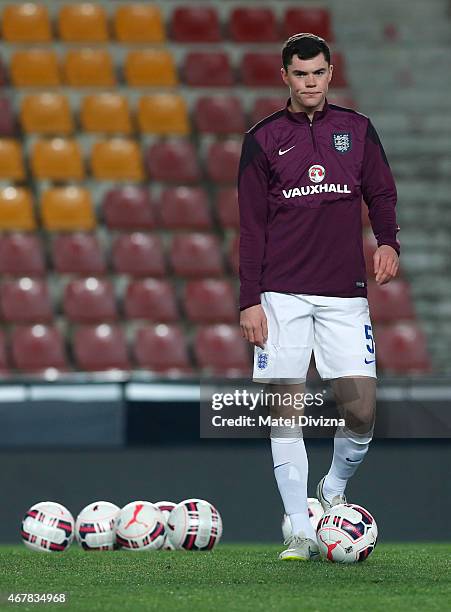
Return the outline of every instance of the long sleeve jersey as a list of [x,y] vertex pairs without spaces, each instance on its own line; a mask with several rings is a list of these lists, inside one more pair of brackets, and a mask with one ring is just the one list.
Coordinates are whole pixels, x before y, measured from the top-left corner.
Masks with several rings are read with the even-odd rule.
[[363,249],[361,213],[362,195],[369,209],[369,217],[378,246],[389,245],[399,253],[395,208],[397,196],[394,180],[383,148],[375,129],[368,117],[349,109],[330,104],[326,100],[323,110],[314,112],[312,122],[304,112],[294,113],[285,108],[260,121],[245,134],[239,167],[238,192],[240,215],[240,311],[260,302],[260,294],[265,291],[343,297],[366,297],[366,273]]

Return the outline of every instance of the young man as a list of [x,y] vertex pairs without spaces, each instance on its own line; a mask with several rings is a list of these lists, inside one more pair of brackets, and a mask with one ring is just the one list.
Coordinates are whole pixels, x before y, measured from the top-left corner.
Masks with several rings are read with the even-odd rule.
[[[361,196],[369,206],[369,216],[378,247],[374,255],[374,278],[380,286],[397,275],[399,247],[395,213],[396,189],[386,156],[374,127],[365,115],[326,102],[326,96],[333,73],[329,49],[324,40],[312,34],[297,34],[286,42],[282,52],[282,79],[291,92],[286,108],[262,120],[245,134],[238,178],[240,217],[240,324],[243,336],[254,345],[254,381],[267,383],[269,392],[282,394],[303,392],[312,349],[320,376],[330,380],[339,411],[345,419],[346,426],[337,430],[330,470],[317,486],[317,495],[325,510],[346,500],[344,493],[347,482],[364,458],[371,440],[375,411],[375,349],[368,307],[361,221]],[[301,428],[290,429],[279,426],[271,429],[271,444],[275,476],[285,509],[290,518],[293,534],[279,558],[286,559],[312,560],[320,558],[315,533],[308,518],[307,497],[308,463]],[[275,401],[271,409],[274,416],[287,416],[287,409]]]

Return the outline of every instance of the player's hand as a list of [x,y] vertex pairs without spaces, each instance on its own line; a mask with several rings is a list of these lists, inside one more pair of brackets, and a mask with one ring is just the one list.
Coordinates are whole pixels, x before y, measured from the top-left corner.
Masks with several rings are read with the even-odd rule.
[[373,256],[375,280],[378,285],[382,285],[387,283],[396,276],[399,268],[399,260],[398,255],[394,249],[388,245],[381,245],[376,251]]
[[250,342],[262,348],[263,348],[268,336],[267,321],[263,307],[259,304],[258,304],[241,311],[240,316],[240,325],[242,336]]

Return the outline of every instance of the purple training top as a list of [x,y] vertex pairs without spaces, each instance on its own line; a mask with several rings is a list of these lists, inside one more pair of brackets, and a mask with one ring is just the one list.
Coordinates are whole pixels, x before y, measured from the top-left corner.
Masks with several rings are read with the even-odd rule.
[[240,311],[259,303],[261,292],[268,291],[342,297],[366,297],[366,275],[362,240],[361,201],[362,195],[369,208],[369,217],[378,245],[390,245],[399,253],[395,208],[397,196],[393,177],[384,151],[377,134],[368,117],[349,109],[330,104],[326,102],[323,110],[315,112],[312,123],[305,112],[293,113],[285,108],[260,121],[245,134],[241,155],[238,183],[240,218]]

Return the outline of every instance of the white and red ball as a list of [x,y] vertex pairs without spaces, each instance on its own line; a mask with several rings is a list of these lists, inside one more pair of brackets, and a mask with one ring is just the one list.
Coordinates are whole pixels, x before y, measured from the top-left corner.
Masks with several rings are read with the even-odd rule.
[[159,501],[154,504],[161,512],[164,518],[165,522],[165,528],[166,532],[165,541],[162,547],[163,550],[173,550],[175,549],[170,540],[168,536],[167,521],[172,510],[176,507],[176,503],[169,501]]
[[[318,499],[314,498],[308,498],[308,509],[310,521],[315,531],[316,531],[317,526],[320,519],[324,513],[322,506]],[[292,527],[290,519],[288,515],[284,514],[282,522],[282,531],[284,542],[292,535]]]
[[72,515],[68,509],[62,505],[55,502],[47,501],[35,504],[27,511],[22,521],[21,534],[24,544],[29,548],[36,551],[53,552],[61,552],[66,550],[72,543],[74,536],[74,520]]
[[175,549],[196,550],[211,550],[219,541],[222,535],[223,528],[221,516],[215,507],[207,501],[194,498],[182,501],[171,512],[167,522],[168,534],[170,541]]
[[139,550],[156,550],[161,548],[165,541],[165,521],[161,511],[150,502],[146,501],[135,501],[128,504],[120,510],[115,523],[116,542],[119,548],[136,551]]
[[120,512],[120,508],[111,502],[103,501],[98,501],[90,504],[83,509],[79,514],[76,520],[75,527],[75,537],[77,541],[83,549],[88,551],[95,550],[114,550],[116,541],[115,528],[115,520]]

